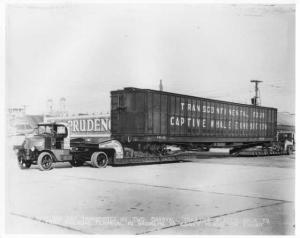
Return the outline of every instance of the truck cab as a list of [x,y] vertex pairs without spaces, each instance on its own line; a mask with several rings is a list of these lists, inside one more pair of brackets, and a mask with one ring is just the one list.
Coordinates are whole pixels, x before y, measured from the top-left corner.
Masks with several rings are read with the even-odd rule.
[[286,154],[292,154],[295,149],[295,136],[294,131],[284,130],[281,130],[277,131],[277,141],[282,144],[284,152],[286,152]]
[[48,170],[52,168],[52,162],[59,162],[72,161],[72,156],[70,153],[70,139],[69,134],[68,125],[63,123],[40,123],[36,129],[35,128],[35,133],[25,138],[24,143],[20,146],[15,146],[14,149],[17,150],[17,154],[19,166],[21,169],[28,168],[33,164],[37,164],[41,170]]
[[68,127],[66,124],[48,123],[40,123],[42,124],[38,124],[38,126],[36,130],[38,135],[43,138],[44,138],[45,142],[45,148],[50,149],[65,149],[69,150],[70,148],[70,139],[68,131]]

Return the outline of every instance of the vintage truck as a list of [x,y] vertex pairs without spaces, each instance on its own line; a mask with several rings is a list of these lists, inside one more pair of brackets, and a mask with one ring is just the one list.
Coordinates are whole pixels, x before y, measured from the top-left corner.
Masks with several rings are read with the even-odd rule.
[[106,167],[108,163],[112,163],[113,158],[123,158],[123,149],[119,142],[113,140],[109,140],[99,143],[90,141],[82,138],[70,139],[68,124],[62,123],[57,123],[40,123],[36,129],[34,134],[26,137],[22,145],[14,146],[14,150],[16,151],[18,160],[19,167],[22,169],[30,168],[31,164],[37,164],[41,170],[49,170],[53,168],[53,163],[58,162],[68,162],[73,166],[81,166],[84,162],[89,161],[93,167],[101,168]]

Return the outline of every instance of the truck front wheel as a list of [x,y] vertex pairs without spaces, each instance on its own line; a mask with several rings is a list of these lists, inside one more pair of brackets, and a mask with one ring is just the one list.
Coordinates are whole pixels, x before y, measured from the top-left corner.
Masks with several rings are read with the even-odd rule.
[[42,152],[38,157],[37,163],[40,169],[40,170],[45,171],[43,170],[48,170],[52,169],[53,159],[52,155],[50,153],[46,152]]
[[91,157],[91,162],[93,166],[94,167],[101,168],[105,168],[107,166],[108,162],[108,157],[106,153],[102,152],[94,152]]

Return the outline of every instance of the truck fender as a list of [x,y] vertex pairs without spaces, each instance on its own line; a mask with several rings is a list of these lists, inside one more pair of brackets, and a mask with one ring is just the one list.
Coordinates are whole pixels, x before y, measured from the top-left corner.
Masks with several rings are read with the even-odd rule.
[[119,141],[115,140],[110,140],[108,141],[107,141],[99,143],[99,149],[113,149],[115,152],[115,159],[123,159],[124,155],[124,150],[122,145]]

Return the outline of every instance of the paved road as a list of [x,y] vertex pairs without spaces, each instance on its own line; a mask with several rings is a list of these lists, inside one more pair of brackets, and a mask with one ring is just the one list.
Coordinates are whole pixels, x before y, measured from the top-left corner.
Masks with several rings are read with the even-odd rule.
[[10,151],[7,158],[6,227],[6,233],[84,234],[211,234],[215,235],[248,234],[254,235],[277,234],[294,234],[294,176],[294,156],[290,156],[251,158],[223,158],[195,159],[191,158],[191,162],[115,167],[108,167],[104,169],[98,169],[92,168],[88,165],[74,169],[67,164],[57,164],[53,170],[44,172],[38,170],[37,165],[27,170],[19,170]]

